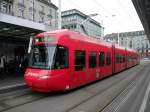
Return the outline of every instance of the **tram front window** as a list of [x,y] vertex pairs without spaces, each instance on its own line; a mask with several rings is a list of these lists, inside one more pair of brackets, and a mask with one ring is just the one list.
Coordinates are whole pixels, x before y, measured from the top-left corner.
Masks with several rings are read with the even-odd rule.
[[55,69],[60,69],[68,67],[68,52],[67,48],[66,48],[62,46],[49,45],[45,44],[43,45],[35,45],[32,47],[31,56],[29,64],[29,67],[34,68],[40,68]]

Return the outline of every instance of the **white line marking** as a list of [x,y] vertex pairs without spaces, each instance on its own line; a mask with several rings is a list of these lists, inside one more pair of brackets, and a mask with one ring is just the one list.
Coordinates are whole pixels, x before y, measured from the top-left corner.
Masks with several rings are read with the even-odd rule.
[[144,112],[146,107],[147,102],[150,90],[150,82],[149,82],[145,95],[140,108],[139,112]]
[[109,106],[105,108],[102,112],[118,112],[121,107],[131,96],[137,87],[137,85],[135,85],[135,82],[132,82],[122,93],[118,96],[117,97]]
[[1,90],[14,87],[21,86],[25,85],[25,83],[20,83],[22,84],[13,84],[15,85],[1,87],[0,90]]

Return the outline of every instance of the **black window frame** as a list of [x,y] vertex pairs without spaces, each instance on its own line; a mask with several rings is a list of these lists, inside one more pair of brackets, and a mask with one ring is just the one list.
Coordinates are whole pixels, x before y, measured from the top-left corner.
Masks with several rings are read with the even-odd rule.
[[119,54],[117,52],[115,55],[115,61],[117,64],[121,62],[120,61]]
[[[86,68],[86,51],[85,50],[75,50],[74,56],[75,56],[75,60],[74,61],[75,61],[75,65],[74,65],[75,66],[75,71],[82,71],[84,68]],[[83,54],[77,54],[77,53],[83,53]],[[79,58],[80,55],[80,58]],[[80,59],[81,58],[81,59]]]
[[[69,51],[68,47],[61,45],[57,45],[57,50],[56,48],[55,56],[54,61],[55,59],[54,65],[54,69],[64,69],[69,68]],[[62,53],[67,53],[65,54],[66,56],[64,58],[64,62],[62,63],[62,58],[63,56],[56,57],[59,55],[56,53],[60,53],[60,51],[58,51],[58,49],[59,47],[62,51],[62,49],[66,51]],[[59,63],[56,62],[56,58],[57,59],[60,61],[58,61]],[[60,59],[60,58],[61,58],[61,59]]]
[[[68,47],[61,45],[55,44],[57,45],[41,44],[36,44],[32,46],[32,49],[29,61],[29,63],[28,67],[31,68],[35,68],[50,69],[64,69],[69,68],[69,51]],[[38,63],[37,64],[40,62],[41,64],[42,61],[42,64],[45,63],[45,65],[40,66],[35,64],[34,64],[36,59],[34,55],[35,53],[34,54],[35,50],[33,50],[38,48],[42,49],[41,48],[43,49],[40,51],[44,51],[44,53],[42,52],[43,53],[39,52],[39,53],[36,51],[37,54],[35,55],[38,56],[40,61]],[[54,47],[53,50],[53,52],[49,52],[52,51],[52,48],[51,50],[50,47]],[[61,53],[61,57],[60,54],[61,52],[66,54],[63,55]],[[60,51],[62,48],[64,51]],[[45,60],[43,61],[40,60]],[[60,47],[61,49],[59,49]],[[51,53],[53,54],[50,54]],[[47,58],[44,58],[45,57]]]
[[91,68],[96,68],[97,66],[97,53],[94,51],[89,51],[88,54],[88,67]]
[[106,54],[106,65],[111,65],[111,54],[112,53],[108,52]]
[[99,66],[101,67],[105,66],[105,52],[104,51],[100,51],[99,54]]

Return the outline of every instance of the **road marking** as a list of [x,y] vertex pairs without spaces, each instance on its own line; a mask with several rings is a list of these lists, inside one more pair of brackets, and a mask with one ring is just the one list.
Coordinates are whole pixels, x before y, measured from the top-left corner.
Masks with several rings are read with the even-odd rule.
[[144,96],[144,98],[142,102],[142,104],[140,108],[139,112],[144,112],[146,107],[147,102],[150,90],[150,82],[149,82],[146,92]]
[[0,90],[2,90],[15,87],[22,86],[26,85],[26,83],[22,83],[20,84],[16,84],[8,86],[1,87]]
[[118,97],[110,104],[101,112],[118,112],[121,107],[131,96],[137,87],[137,85],[135,85],[135,82],[132,82]]

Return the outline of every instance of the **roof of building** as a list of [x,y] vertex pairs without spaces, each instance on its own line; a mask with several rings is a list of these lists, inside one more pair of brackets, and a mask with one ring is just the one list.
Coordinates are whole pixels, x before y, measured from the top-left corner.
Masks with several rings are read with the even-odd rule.
[[[89,16],[76,9],[71,9],[69,10],[63,11],[62,13],[62,17],[73,15],[76,15],[74,14],[81,16],[86,19],[87,18],[89,18]],[[95,20],[91,18],[90,17],[90,21],[99,26],[102,27],[100,23]],[[65,13],[67,12],[73,12],[71,13]]]
[[[141,31],[137,31],[129,32],[123,32],[119,33],[119,38],[120,37],[124,37],[129,36],[127,37],[131,36],[132,37],[141,35],[145,35],[145,33],[142,29]],[[111,33],[113,34],[108,34],[103,38],[110,38],[117,37],[118,35],[118,33]]]
[[50,2],[47,1],[49,0],[37,0],[43,3],[56,9],[57,11],[58,7],[57,6]]

